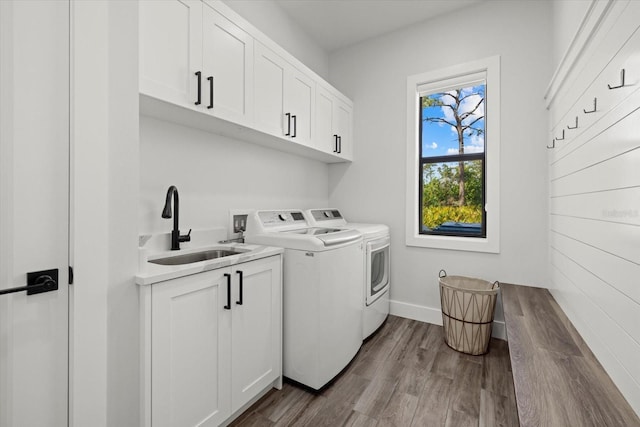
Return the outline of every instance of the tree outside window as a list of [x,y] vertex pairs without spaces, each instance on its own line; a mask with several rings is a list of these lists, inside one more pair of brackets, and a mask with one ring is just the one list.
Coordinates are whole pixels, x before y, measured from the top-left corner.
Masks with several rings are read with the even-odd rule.
[[485,81],[430,94],[425,94],[420,97],[420,194],[420,233],[476,237],[486,237],[485,187]]

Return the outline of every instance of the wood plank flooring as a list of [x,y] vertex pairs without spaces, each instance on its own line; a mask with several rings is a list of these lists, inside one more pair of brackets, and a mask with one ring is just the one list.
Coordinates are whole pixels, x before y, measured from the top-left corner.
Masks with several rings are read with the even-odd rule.
[[640,427],[640,421],[557,303],[546,289],[518,286],[501,283],[504,310],[520,423],[521,427],[562,426],[600,427],[605,426]]
[[450,349],[443,341],[442,327],[397,317],[391,315],[380,331],[364,344],[356,358],[347,369],[334,383],[319,394],[314,394],[285,382],[284,389],[271,391],[236,420],[232,425],[236,427],[263,426],[312,426],[391,427],[430,426],[463,427],[469,426],[490,427],[498,426],[517,427],[518,422],[507,342],[492,339],[489,354],[482,356],[469,356]]

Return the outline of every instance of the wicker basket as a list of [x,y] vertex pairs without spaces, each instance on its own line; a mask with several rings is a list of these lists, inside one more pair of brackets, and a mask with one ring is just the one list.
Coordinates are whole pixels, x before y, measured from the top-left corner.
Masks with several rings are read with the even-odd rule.
[[444,338],[447,345],[455,350],[472,355],[481,355],[487,353],[490,339],[497,294],[499,287],[499,282],[490,283],[484,280],[460,276],[447,276],[445,271],[441,270],[439,276],[440,291],[444,333]]

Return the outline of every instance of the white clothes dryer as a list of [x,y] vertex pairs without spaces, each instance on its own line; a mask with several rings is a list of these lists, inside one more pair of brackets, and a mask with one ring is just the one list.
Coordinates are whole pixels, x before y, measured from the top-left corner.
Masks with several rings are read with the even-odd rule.
[[321,389],[343,370],[356,355],[362,343],[362,319],[361,286],[364,272],[360,266],[364,251],[362,234],[355,230],[310,227],[300,209],[277,211],[257,211],[249,214],[244,236],[247,243],[284,247],[283,310],[283,376],[316,390]]
[[364,270],[363,317],[363,339],[367,338],[381,326],[389,314],[390,278],[390,234],[388,226],[381,224],[373,224],[351,223],[346,221],[338,209],[324,208],[326,209],[312,209],[304,212],[310,225],[324,227],[333,227],[356,230],[362,233],[365,247],[363,265]]

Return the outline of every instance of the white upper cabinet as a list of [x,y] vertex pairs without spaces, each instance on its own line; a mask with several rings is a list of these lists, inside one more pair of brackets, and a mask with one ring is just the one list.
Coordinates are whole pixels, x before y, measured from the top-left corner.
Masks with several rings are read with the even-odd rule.
[[[351,103],[332,89],[317,95],[318,88],[331,86],[269,39],[222,2],[215,0],[146,0],[139,2],[140,38],[140,74],[141,112],[148,115],[305,156],[330,163],[351,160],[351,124]],[[344,111],[338,111],[340,102]]]
[[337,96],[322,86],[318,85],[316,90],[315,115],[315,145],[320,148],[335,155],[348,160],[352,160],[352,107]]
[[260,43],[256,43],[255,58],[254,88],[255,94],[255,124],[256,128],[275,136],[280,136],[305,145],[313,145],[312,123],[315,95],[315,81],[311,78],[300,72],[292,65],[281,57]]
[[260,130],[275,136],[285,136],[286,130],[288,124],[285,119],[285,83],[290,65],[283,59],[257,41],[255,46],[254,65],[254,97],[255,127]]
[[139,37],[140,49],[139,54],[140,92],[184,107],[197,108],[197,77],[195,73],[202,70],[202,2],[198,0],[183,0],[153,1],[139,1]]
[[206,109],[215,116],[241,124],[252,125],[252,105],[253,45],[254,41],[251,36],[205,3],[203,10],[203,39],[202,64],[203,68],[202,97]]

